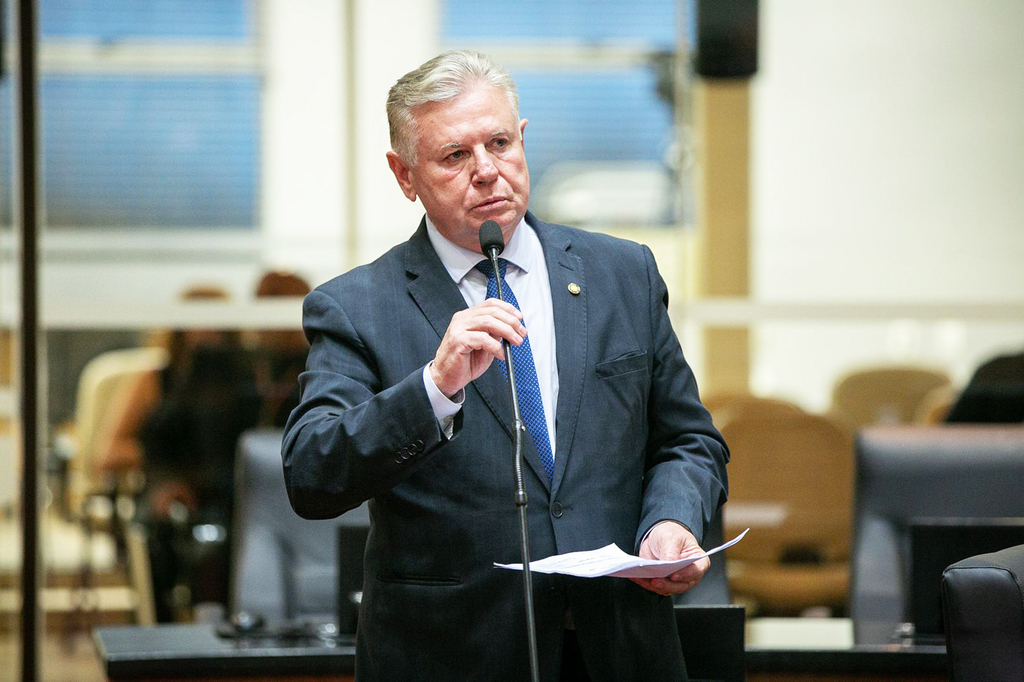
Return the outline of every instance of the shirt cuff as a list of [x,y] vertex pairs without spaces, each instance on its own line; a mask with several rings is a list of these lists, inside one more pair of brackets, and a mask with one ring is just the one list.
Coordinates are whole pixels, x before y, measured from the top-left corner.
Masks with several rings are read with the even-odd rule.
[[423,382],[434,414],[442,431],[447,439],[451,440],[454,430],[454,417],[461,410],[465,397],[464,390],[461,389],[450,399],[439,390],[429,373],[430,363],[423,368]]

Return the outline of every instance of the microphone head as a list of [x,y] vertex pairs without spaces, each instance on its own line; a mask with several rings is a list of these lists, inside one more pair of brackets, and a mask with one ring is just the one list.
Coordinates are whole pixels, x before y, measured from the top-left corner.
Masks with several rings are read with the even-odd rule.
[[479,236],[481,251],[484,255],[490,256],[492,250],[496,250],[496,254],[501,254],[505,245],[504,238],[502,234],[500,226],[493,220],[487,220],[481,226],[479,230]]

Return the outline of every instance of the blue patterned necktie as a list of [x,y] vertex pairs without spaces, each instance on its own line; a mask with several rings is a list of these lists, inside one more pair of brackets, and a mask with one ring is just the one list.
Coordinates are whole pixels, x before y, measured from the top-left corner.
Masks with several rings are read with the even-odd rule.
[[[554,465],[544,408],[529,338],[527,337],[520,346],[510,345],[511,355],[514,364],[520,408],[524,424],[531,434],[538,454],[547,474],[549,482],[553,479]],[[487,298],[498,298],[497,283],[491,262],[485,259],[476,265],[476,269],[487,276]],[[502,282],[502,291],[505,301],[520,309],[517,299],[505,279],[508,262],[504,259],[499,259],[499,266]],[[507,370],[504,361],[498,361],[503,374],[507,377]]]

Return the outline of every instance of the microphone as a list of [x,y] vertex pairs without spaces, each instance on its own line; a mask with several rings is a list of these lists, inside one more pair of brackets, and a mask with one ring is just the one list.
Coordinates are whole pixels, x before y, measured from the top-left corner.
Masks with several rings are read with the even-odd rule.
[[[532,577],[530,569],[529,533],[527,519],[527,498],[522,463],[522,435],[525,430],[519,404],[510,345],[507,339],[502,339],[506,367],[506,371],[514,419],[514,434],[513,438],[514,452],[515,504],[517,508],[520,534],[520,544],[523,566],[523,588],[526,613],[528,648],[532,682],[539,682],[539,664],[533,600]],[[481,252],[490,259],[496,281],[498,296],[501,301],[505,301],[498,257],[504,250],[505,242],[499,225],[494,220],[487,220],[480,226],[479,237]]]
[[505,246],[504,238],[499,225],[493,220],[487,220],[481,226],[479,230],[479,240],[482,253],[489,258],[493,258],[502,253]]

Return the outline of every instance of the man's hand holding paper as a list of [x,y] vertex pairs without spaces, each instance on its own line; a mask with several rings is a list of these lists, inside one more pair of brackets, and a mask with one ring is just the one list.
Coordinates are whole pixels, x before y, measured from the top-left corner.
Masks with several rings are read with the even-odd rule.
[[681,524],[671,521],[664,521],[655,525],[643,540],[640,547],[639,556],[643,559],[670,561],[680,559],[694,557],[694,562],[664,577],[631,577],[631,580],[645,589],[664,596],[683,593],[697,584],[710,566],[710,559],[704,552],[691,532]]
[[[709,556],[738,543],[748,531],[746,530],[731,541],[705,552],[698,547],[698,553],[672,559],[661,559],[631,556],[613,544],[598,549],[558,555],[530,562],[530,570],[547,574],[555,573],[587,578],[607,576],[629,578],[648,589],[665,595],[685,592],[693,585],[682,586],[689,581],[687,569],[698,562],[709,564]],[[652,541],[658,543],[666,541],[655,535],[656,526],[642,544],[641,550]],[[522,564],[495,564],[496,567],[522,571]],[[698,567],[701,576],[708,569],[706,564],[702,569]],[[682,574],[682,580],[672,580],[673,576]],[[656,545],[660,552],[662,545]],[[680,589],[673,589],[678,585]]]

